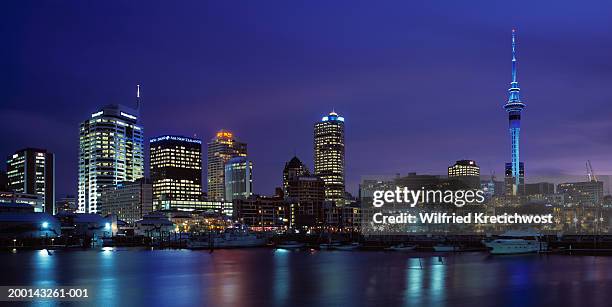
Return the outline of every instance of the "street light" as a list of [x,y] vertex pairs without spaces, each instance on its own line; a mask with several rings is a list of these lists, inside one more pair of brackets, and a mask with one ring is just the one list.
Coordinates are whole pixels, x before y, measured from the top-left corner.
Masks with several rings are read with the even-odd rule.
[[42,228],[46,229],[47,227],[48,229],[49,223],[47,222],[43,222],[42,224]]

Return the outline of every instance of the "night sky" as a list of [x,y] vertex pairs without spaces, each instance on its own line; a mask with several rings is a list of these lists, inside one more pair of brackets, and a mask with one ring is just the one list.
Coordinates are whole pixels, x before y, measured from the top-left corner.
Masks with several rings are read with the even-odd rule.
[[507,115],[501,107],[506,102],[511,73],[511,28],[518,28],[518,76],[525,108],[522,124],[522,157],[529,175],[583,174],[585,161],[590,158],[598,174],[612,173],[612,8],[611,2],[541,1],[406,1],[396,2],[234,1],[198,2],[111,1],[3,1],[0,10],[0,157],[5,157],[22,147],[42,147],[56,153],[58,195],[75,194],[77,183],[78,125],[100,106],[110,103],[134,104],[136,83],[142,84],[143,120],[146,139],[162,134],[196,135],[207,143],[220,128],[231,129],[241,141],[247,142],[254,164],[255,193],[267,195],[281,183],[283,165],[296,153],[311,169],[313,165],[312,125],[333,108],[346,118],[347,189],[355,194],[362,175],[405,173],[410,172],[445,174],[447,166],[459,159],[475,159],[484,173],[503,176],[503,165],[510,157]]

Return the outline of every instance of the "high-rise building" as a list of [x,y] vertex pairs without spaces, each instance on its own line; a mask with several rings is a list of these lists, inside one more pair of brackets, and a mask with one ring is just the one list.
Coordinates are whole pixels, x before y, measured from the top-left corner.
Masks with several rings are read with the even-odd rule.
[[[512,163],[505,163],[505,178],[504,182],[505,186],[505,195],[524,195],[525,185],[524,165],[521,161],[518,166],[518,177],[515,177],[513,171],[514,169]],[[520,178],[517,185],[516,178]]]
[[0,191],[8,191],[8,177],[6,172],[2,170],[0,170]]
[[520,100],[520,88],[517,79],[516,35],[516,32],[514,28],[512,31],[512,79],[509,91],[509,97],[507,103],[503,106],[509,116],[509,129],[511,140],[511,153],[510,172],[507,171],[509,167],[506,167],[506,180],[508,188],[507,194],[512,195],[520,195],[520,190],[524,189],[524,164],[520,160],[520,141],[520,123],[522,110],[527,106]]
[[476,189],[480,188],[480,169],[476,162],[472,160],[459,160],[453,165],[448,167],[448,175],[449,179],[454,179],[458,180],[464,184],[466,188],[472,189]]
[[44,211],[50,214],[55,214],[55,159],[54,154],[50,153],[43,149],[27,148],[18,151],[7,158],[7,163],[8,189],[15,192],[20,193],[39,195],[44,205]]
[[247,144],[239,142],[235,139],[232,132],[221,130],[216,135],[208,144],[207,155],[207,167],[208,199],[214,201],[220,201],[224,199],[225,195],[225,178],[224,174],[225,170],[225,165],[231,158],[245,156],[247,155]]
[[344,205],[345,183],[345,143],[344,118],[332,111],[328,116],[324,116],[321,121],[314,124],[314,174],[322,179],[325,183],[325,194],[326,200],[335,202],[338,205]]
[[306,166],[306,165],[301,162],[297,156],[294,156],[290,161],[286,163],[283,172],[283,192],[286,197],[288,195],[287,190],[289,182],[290,181],[300,176],[309,176],[310,172]]
[[153,199],[152,201],[153,189],[152,184],[144,178],[135,181],[120,183],[114,186],[108,186],[102,189],[101,195],[98,200],[98,211],[101,215],[105,216],[109,214],[114,214],[119,219],[132,225],[137,221],[143,219],[143,217],[153,211]]
[[201,140],[181,136],[165,135],[154,138],[150,140],[150,174],[153,186],[153,195],[155,207],[159,208],[162,202],[166,204],[166,207],[172,208],[173,202],[198,201],[202,199],[202,181]]
[[577,205],[590,206],[600,206],[603,202],[603,182],[592,180],[594,181],[562,183],[557,185],[557,193],[561,194],[565,196],[565,204],[573,206]]
[[225,164],[225,200],[230,202],[236,199],[245,199],[253,194],[253,182],[252,173],[254,164],[245,157],[234,157]]
[[80,126],[79,172],[78,185],[78,212],[94,213],[98,211],[97,204],[102,189],[110,186],[114,186],[121,182],[134,181],[143,177],[144,170],[143,137],[143,129],[138,120],[138,111],[121,105],[108,105],[93,113],[90,118],[82,122]]

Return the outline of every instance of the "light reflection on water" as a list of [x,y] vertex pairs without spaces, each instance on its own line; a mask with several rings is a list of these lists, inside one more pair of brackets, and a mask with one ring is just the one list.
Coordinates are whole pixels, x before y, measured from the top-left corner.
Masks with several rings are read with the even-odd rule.
[[588,303],[595,305],[609,301],[608,293],[612,286],[612,258],[599,257],[537,256],[490,257],[483,253],[451,254],[439,257],[430,253],[352,252],[306,250],[296,251],[264,249],[202,251],[123,249],[109,248],[101,250],[17,251],[0,253],[0,268],[4,272],[1,279],[3,285],[62,286],[81,286],[90,288],[94,305],[115,306],[173,306],[186,305],[209,306],[372,305],[440,306],[461,305],[483,306],[501,302],[512,305],[534,304],[539,301],[546,304]]

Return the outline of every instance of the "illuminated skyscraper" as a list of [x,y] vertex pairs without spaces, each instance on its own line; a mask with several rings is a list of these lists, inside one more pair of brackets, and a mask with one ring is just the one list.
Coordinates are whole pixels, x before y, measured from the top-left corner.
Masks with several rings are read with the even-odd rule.
[[208,191],[208,199],[214,201],[222,201],[225,197],[225,178],[224,174],[225,170],[225,165],[231,158],[238,157],[243,157],[247,155],[247,144],[236,141],[232,132],[221,130],[216,135],[208,144],[207,155],[208,159],[207,164],[208,171],[207,175]]
[[509,89],[509,99],[503,108],[509,113],[509,130],[511,138],[511,157],[510,168],[508,171],[508,164],[506,164],[506,176],[505,180],[507,189],[506,194],[513,195],[523,194],[521,192],[524,188],[524,168],[519,156],[520,150],[520,127],[521,113],[526,105],[520,101],[520,89],[517,79],[516,35],[516,32],[513,28],[512,33],[512,78],[511,85]]
[[7,162],[8,189],[15,192],[36,195],[40,196],[44,205],[44,211],[50,214],[55,214],[55,155],[42,149],[27,148],[16,152],[12,155],[8,157]]
[[344,124],[344,118],[332,111],[328,116],[324,116],[321,121],[314,124],[314,174],[322,179],[325,183],[325,196],[326,200],[336,202],[337,205],[343,205],[345,189],[345,147]]
[[80,134],[78,196],[78,212],[97,213],[97,202],[103,188],[116,185],[121,182],[132,181],[142,178],[144,170],[143,139],[143,129],[138,120],[138,111],[121,105],[109,105],[92,114],[90,118],[82,122],[80,126]]
[[472,160],[459,160],[452,166],[448,166],[448,175],[449,179],[454,179],[458,180],[464,184],[466,188],[473,189],[478,189],[480,186],[480,169],[476,162]]
[[230,202],[236,199],[245,199],[253,194],[253,182],[252,173],[254,164],[245,157],[236,157],[229,160],[225,165],[225,200]]
[[202,140],[181,136],[165,135],[154,138],[150,140],[150,174],[153,186],[153,196],[155,208],[160,208],[163,201],[167,206],[171,208],[174,201],[197,201],[201,200],[202,192],[202,184],[201,180],[202,172],[201,149]]

